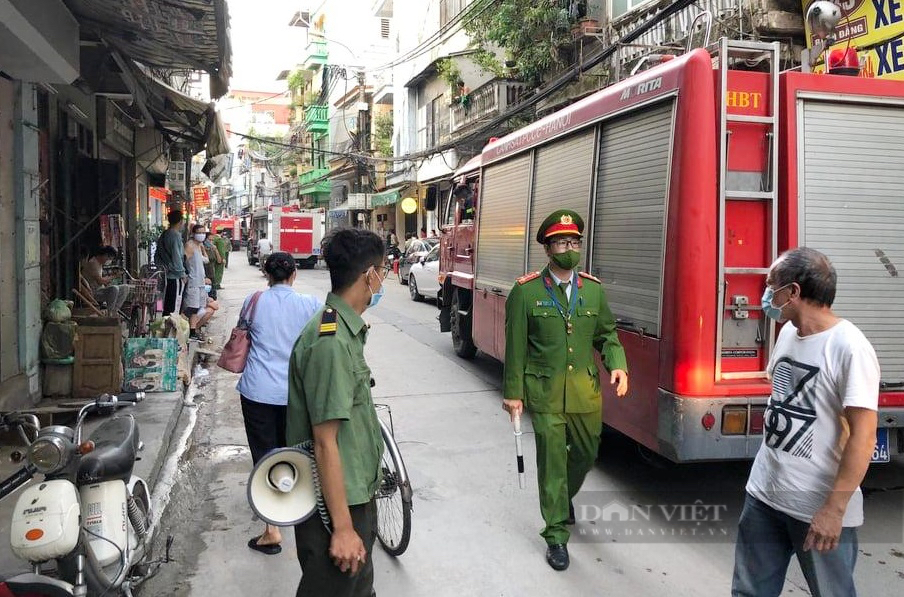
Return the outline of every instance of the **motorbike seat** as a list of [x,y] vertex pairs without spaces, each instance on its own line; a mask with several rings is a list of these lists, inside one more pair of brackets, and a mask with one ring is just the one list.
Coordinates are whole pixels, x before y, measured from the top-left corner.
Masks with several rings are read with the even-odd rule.
[[78,486],[119,479],[128,482],[132,472],[139,446],[139,436],[137,424],[131,415],[107,419],[92,433],[89,439],[95,443],[95,450],[82,457],[78,466],[77,481]]

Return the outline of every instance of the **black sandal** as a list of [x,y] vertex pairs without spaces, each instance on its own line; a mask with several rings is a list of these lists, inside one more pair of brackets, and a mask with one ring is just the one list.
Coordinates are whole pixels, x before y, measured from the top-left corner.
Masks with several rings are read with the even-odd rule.
[[262,553],[266,555],[275,555],[281,553],[282,549],[279,544],[270,544],[262,545],[257,543],[261,536],[259,535],[249,540],[248,547],[254,550]]

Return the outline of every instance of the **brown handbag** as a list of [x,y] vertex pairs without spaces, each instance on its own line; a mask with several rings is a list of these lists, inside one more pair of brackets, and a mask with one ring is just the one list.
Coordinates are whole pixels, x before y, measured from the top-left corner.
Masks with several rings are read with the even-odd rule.
[[263,291],[258,291],[253,296],[246,309],[243,308],[238,321],[232,331],[229,339],[223,349],[217,363],[219,367],[234,373],[242,373],[245,367],[251,343],[250,330],[257,302]]

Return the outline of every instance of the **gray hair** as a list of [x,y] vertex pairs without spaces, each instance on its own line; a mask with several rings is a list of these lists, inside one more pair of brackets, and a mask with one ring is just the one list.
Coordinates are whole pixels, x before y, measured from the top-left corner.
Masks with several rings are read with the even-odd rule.
[[809,301],[819,306],[831,307],[835,299],[837,283],[837,275],[834,267],[826,255],[814,249],[801,247],[784,252],[772,266],[771,275],[775,289],[797,282],[801,290],[801,298]]

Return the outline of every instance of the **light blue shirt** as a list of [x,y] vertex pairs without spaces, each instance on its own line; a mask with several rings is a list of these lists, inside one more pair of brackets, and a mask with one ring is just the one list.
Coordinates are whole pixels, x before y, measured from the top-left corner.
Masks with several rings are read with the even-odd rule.
[[[305,326],[324,304],[322,300],[311,295],[298,294],[287,284],[277,284],[262,293],[257,303],[250,330],[250,348],[245,368],[237,386],[239,393],[246,398],[257,402],[275,405],[286,405],[288,398],[288,378],[289,358],[295,343]],[[249,304],[252,294],[244,300],[243,308]]]

